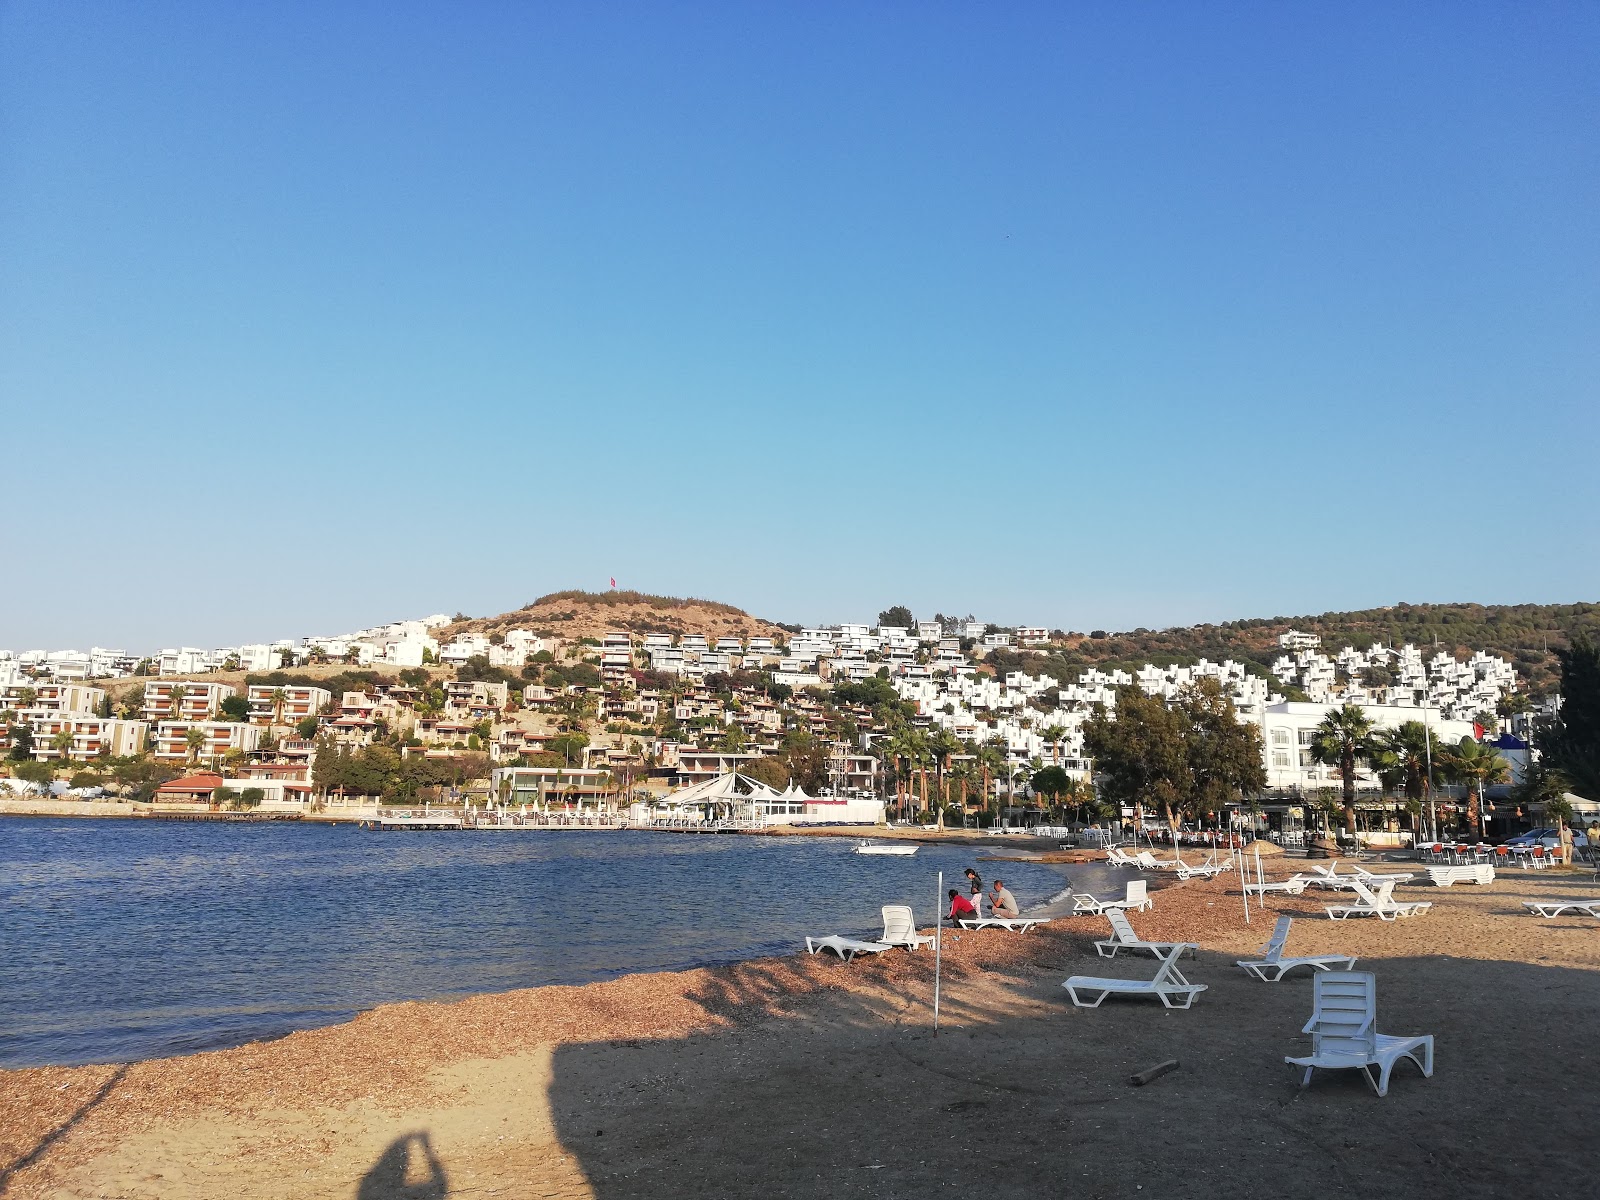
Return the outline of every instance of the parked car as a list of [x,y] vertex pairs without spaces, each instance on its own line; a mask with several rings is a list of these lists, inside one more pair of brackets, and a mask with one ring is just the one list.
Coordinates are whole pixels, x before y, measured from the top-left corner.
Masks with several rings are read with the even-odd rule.
[[1538,828],[1508,839],[1503,844],[1507,846],[1526,846],[1541,845],[1547,849],[1555,849],[1560,847],[1560,840],[1558,832],[1555,828]]

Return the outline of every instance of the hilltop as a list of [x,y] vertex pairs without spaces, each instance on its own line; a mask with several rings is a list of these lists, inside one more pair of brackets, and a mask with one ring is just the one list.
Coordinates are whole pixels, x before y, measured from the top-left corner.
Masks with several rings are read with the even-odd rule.
[[634,633],[661,632],[677,634],[701,634],[713,639],[720,636],[783,636],[780,625],[757,618],[732,605],[702,599],[668,597],[627,590],[596,592],[568,590],[545,595],[514,611],[490,617],[460,619],[434,633],[443,641],[463,632],[495,633],[514,628],[528,628],[544,635],[572,640],[600,636],[610,630],[626,630]]
[[1552,605],[1400,604],[1385,608],[1289,617],[1253,618],[1161,630],[1138,629],[1126,632],[1073,633],[1037,651],[996,654],[996,666],[1046,670],[1061,677],[1088,666],[1134,668],[1148,661],[1160,665],[1189,664],[1202,657],[1215,661],[1230,658],[1265,671],[1281,653],[1277,636],[1292,629],[1321,636],[1323,652],[1331,655],[1347,645],[1362,649],[1375,643],[1397,647],[1408,642],[1431,654],[1436,648],[1463,658],[1480,649],[1511,659],[1526,686],[1536,694],[1554,690],[1560,675],[1555,650],[1566,647],[1574,633],[1583,632],[1600,639],[1600,604],[1584,603]]

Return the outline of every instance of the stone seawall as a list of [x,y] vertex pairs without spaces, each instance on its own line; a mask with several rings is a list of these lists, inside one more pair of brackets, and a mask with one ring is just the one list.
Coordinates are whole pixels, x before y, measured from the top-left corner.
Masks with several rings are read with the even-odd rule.
[[129,817],[141,815],[137,806],[130,802],[93,800],[85,801],[38,798],[0,798],[0,816]]

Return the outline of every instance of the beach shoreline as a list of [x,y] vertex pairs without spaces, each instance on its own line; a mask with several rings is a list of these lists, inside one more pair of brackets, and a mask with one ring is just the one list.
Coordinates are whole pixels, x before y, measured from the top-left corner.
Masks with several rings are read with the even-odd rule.
[[[1556,1063],[1543,1030],[1578,1025],[1600,986],[1600,946],[1581,921],[1546,922],[1520,914],[1521,897],[1593,890],[1576,871],[1508,875],[1493,888],[1427,889],[1435,911],[1405,923],[1298,921],[1296,944],[1359,954],[1384,980],[1385,1031],[1438,1034],[1441,1068],[1434,1080],[1399,1076],[1386,1102],[1336,1079],[1302,1094],[1280,1057],[1297,1051],[1309,985],[1250,983],[1230,963],[1260,945],[1277,911],[1319,915],[1323,897],[1290,898],[1245,926],[1236,881],[1192,881],[1162,890],[1155,911],[1131,915],[1142,937],[1198,940],[1204,948],[1189,976],[1212,988],[1188,1013],[1130,1002],[1087,1011],[1064,1004],[1059,981],[1070,973],[1149,973],[1140,963],[1097,959],[1089,943],[1107,932],[1100,919],[1061,919],[1030,934],[945,933],[941,1038],[931,1037],[933,954],[898,951],[849,964],[804,954],[586,984],[380,1006],[344,1023],[220,1051],[114,1067],[34,1068],[0,1073],[0,1172],[6,1196],[393,1196],[432,1160],[462,1194],[593,1196],[688,1194],[919,1195],[938,1185],[1000,1183],[1017,1195],[1059,1195],[1042,1184],[1091,1161],[1114,1114],[1173,1124],[1173,1144],[1152,1149],[1140,1177],[1190,1195],[1208,1152],[1195,1135],[1221,1112],[1276,1142],[1295,1103],[1318,1125],[1343,1123],[1385,1162],[1381,1195],[1403,1178],[1412,1196],[1456,1195],[1429,1183],[1414,1145],[1387,1147],[1373,1121],[1399,1117],[1436,1142],[1452,1114],[1465,1121],[1483,1086],[1505,1088],[1529,1110],[1506,1121],[1538,1123],[1546,1138],[1581,1132],[1574,1109],[1594,1101],[1595,1067],[1579,1038]],[[1519,1178],[1554,1195],[1579,1194],[1545,1155],[1530,1155]],[[792,1143],[827,1136],[843,1139],[852,1162],[819,1170]],[[1165,1057],[1179,1057],[1186,1069],[1152,1089],[1127,1090],[1124,1075]],[[1468,1013],[1448,1004],[1488,974],[1498,981]],[[1123,1176],[1114,1154],[1089,1174],[1098,1190]],[[994,1142],[968,1136],[995,1121]]]

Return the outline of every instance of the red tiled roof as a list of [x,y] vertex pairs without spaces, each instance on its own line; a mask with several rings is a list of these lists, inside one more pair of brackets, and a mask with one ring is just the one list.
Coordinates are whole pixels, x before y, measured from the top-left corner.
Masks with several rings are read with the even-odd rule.
[[223,785],[223,776],[210,773],[200,773],[194,775],[178,778],[161,785],[157,792],[182,792],[213,791]]

